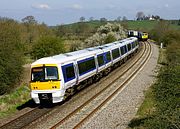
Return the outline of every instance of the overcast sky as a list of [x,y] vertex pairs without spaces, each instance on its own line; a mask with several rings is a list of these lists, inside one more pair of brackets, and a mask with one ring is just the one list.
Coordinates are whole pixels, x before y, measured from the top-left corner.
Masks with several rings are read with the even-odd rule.
[[180,0],[0,0],[0,16],[3,17],[7,17],[15,19],[19,21],[26,16],[30,15],[34,16],[37,21],[41,23],[42,22],[44,22],[49,25],[53,25],[66,24],[70,23],[77,22],[81,16],[84,16],[87,21],[90,17],[94,17],[94,19],[99,19],[103,17],[107,18],[109,20],[113,20],[120,16],[122,17],[125,16],[129,19],[135,19],[136,13],[139,11],[143,11],[146,15],[150,14],[151,15],[158,15],[165,19],[180,19]]

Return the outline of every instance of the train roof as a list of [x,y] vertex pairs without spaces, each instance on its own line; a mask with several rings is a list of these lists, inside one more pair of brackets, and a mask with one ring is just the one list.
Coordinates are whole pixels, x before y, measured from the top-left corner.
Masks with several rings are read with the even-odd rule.
[[46,57],[39,59],[30,65],[32,65],[32,66],[40,64],[56,64],[68,62],[74,60],[81,58],[91,56],[92,54],[92,56],[98,53],[98,54],[111,49],[112,48],[118,47],[122,45],[122,46],[132,41],[132,40],[136,40],[138,38],[132,37],[131,38],[125,39],[118,41],[117,41],[107,44],[99,46],[88,48],[81,50],[76,51],[62,54],[57,55],[48,57]]

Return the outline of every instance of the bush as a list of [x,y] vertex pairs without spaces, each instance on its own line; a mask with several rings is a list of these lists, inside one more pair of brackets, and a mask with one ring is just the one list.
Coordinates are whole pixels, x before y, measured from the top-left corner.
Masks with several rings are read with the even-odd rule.
[[9,20],[5,20],[7,21],[0,21],[0,61],[0,95],[1,95],[11,90],[12,90],[16,83],[20,81],[20,76],[22,72],[22,70],[23,58],[22,60],[23,54],[22,45],[20,39],[19,25],[15,21]]
[[105,39],[104,43],[105,42],[106,43],[110,43],[116,41],[116,39],[114,35],[110,33],[109,33]]
[[156,41],[160,44],[162,42],[163,42],[165,47],[169,45],[168,44],[172,42],[173,40],[180,41],[180,32],[172,29],[170,26],[169,22],[165,21],[159,21],[157,25],[150,31],[150,37]]
[[[166,52],[167,64],[162,67],[159,73],[157,82],[152,87],[152,94],[155,106],[153,107],[155,110],[152,114],[146,115],[145,115],[141,118],[136,119],[132,120],[129,126],[133,128],[139,127],[140,128],[142,127],[150,129],[179,129],[180,127],[180,122],[179,124],[180,118],[180,88],[180,37],[179,39],[180,32],[177,32],[179,31],[168,29],[167,31],[167,25],[163,26],[164,22],[163,24],[154,30],[158,29],[165,30],[163,31],[157,30],[157,32],[154,32],[156,40],[158,41],[162,41],[167,45],[166,50]],[[163,33],[158,33],[158,32],[162,32]]]
[[168,56],[167,54],[167,59],[169,63],[169,66],[170,64],[172,68],[173,67],[179,65],[180,65],[180,40],[178,41],[173,40],[172,42],[171,40],[171,45],[168,45],[167,50]]
[[[129,127],[134,128],[138,128],[157,129],[179,129],[180,127],[180,122],[179,124],[180,118],[180,90],[180,58],[178,58],[180,54],[180,47],[179,43],[173,42],[168,45],[167,50],[167,56],[168,64],[161,68],[160,72],[159,73],[157,82],[151,87],[152,91],[151,95],[153,100],[154,100],[154,107],[152,108],[156,109],[150,114],[146,114],[143,116],[132,120],[130,124],[129,123]],[[179,47],[174,47],[176,45]]]
[[57,37],[51,36],[45,36],[47,37],[42,37],[37,41],[38,42],[34,44],[32,49],[33,51],[32,50],[32,55],[34,59],[38,59],[44,57],[50,56],[62,53],[63,51],[64,53],[64,47],[63,40]]
[[124,29],[121,25],[121,24],[116,23],[112,24],[113,23],[107,23],[106,25],[102,26],[101,26],[98,28],[96,33],[95,34],[84,41],[84,44],[82,44],[82,48],[91,47],[97,46],[112,42],[118,40],[120,40],[126,38],[126,34]]

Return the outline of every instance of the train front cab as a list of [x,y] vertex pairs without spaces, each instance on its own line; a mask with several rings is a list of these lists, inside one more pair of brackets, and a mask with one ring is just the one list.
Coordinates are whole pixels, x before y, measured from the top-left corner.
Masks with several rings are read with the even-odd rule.
[[60,71],[58,67],[58,65],[54,64],[44,64],[40,65],[32,66],[31,71],[31,80],[30,82],[31,96],[35,102],[37,104],[41,103],[41,101],[47,100],[53,103],[56,103],[62,101],[63,99],[64,92],[61,89],[61,76]]
[[142,34],[142,39],[143,41],[147,41],[148,37],[148,33],[144,32]]

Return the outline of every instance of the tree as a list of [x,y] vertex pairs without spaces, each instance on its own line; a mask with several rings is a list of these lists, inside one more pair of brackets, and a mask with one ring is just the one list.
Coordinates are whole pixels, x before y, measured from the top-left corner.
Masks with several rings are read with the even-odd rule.
[[123,16],[122,21],[127,21],[127,17],[125,16]]
[[178,21],[178,25],[180,26],[180,18]]
[[117,19],[118,22],[121,21],[121,16],[118,16]]
[[151,37],[159,43],[163,42],[165,46],[167,45],[169,41],[168,37],[171,37],[168,35],[170,35],[169,31],[170,33],[171,31],[169,22],[165,21],[159,21],[151,32]]
[[81,16],[83,17],[80,17],[80,22],[84,22],[85,21],[85,17]]
[[145,16],[146,15],[142,12],[137,12],[136,16],[137,20],[144,20]]
[[104,43],[110,43],[116,41],[116,38],[113,34],[109,33],[105,39]]
[[107,19],[105,18],[100,18],[100,22],[107,22]]
[[160,20],[160,16],[157,15],[155,16],[154,17],[155,20]]
[[62,53],[65,51],[63,40],[57,37],[49,36],[43,36],[45,37],[41,37],[33,46],[32,54],[33,58],[38,59],[44,57],[50,56]]
[[22,19],[23,24],[24,23],[33,24],[37,24],[37,21],[36,21],[34,16],[26,16],[26,17]]
[[24,42],[29,43],[33,43],[36,36],[36,32],[35,25],[37,25],[37,21],[36,21],[34,16],[26,16],[26,17],[22,19],[22,21],[26,29],[23,30],[26,30],[26,34],[27,32],[26,37],[26,41]]
[[90,17],[89,20],[90,21],[94,21],[94,17]]
[[63,25],[59,25],[57,28],[56,33],[56,35],[61,37],[65,36],[68,32],[68,31],[67,27]]
[[20,32],[20,28],[18,23],[14,21],[10,20],[12,21],[0,21],[0,62],[0,95],[1,95],[11,90],[16,86],[17,82],[20,82],[20,79],[22,71],[23,57],[23,46],[21,42]]
[[11,22],[9,21],[13,22],[16,21],[10,18],[5,17],[1,17],[0,15],[0,21],[3,22],[7,22],[5,21]]
[[72,44],[71,42],[69,50],[70,52],[79,50],[82,46],[81,47],[82,43],[80,40],[74,40],[73,42],[72,40]]

